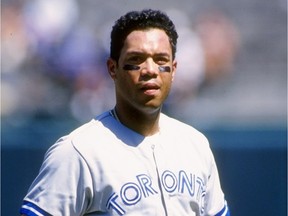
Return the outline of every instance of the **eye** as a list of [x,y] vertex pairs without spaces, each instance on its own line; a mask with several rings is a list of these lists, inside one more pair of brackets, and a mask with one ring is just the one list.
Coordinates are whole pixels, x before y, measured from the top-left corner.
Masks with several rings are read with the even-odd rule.
[[159,65],[163,65],[168,63],[169,62],[169,58],[168,58],[165,56],[158,56],[154,58],[155,63],[157,63]]
[[136,56],[131,56],[128,58],[126,62],[130,64],[136,64],[136,65],[140,64],[145,61],[145,58],[143,56],[135,55]]

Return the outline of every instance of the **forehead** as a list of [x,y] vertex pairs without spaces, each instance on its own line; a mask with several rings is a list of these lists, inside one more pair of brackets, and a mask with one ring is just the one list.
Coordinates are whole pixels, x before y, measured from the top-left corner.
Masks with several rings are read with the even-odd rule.
[[136,30],[131,32],[126,38],[122,51],[127,52],[131,51],[148,52],[157,52],[161,49],[161,52],[172,52],[171,46],[169,41],[169,37],[167,35],[164,30],[158,29],[150,29],[146,30]]

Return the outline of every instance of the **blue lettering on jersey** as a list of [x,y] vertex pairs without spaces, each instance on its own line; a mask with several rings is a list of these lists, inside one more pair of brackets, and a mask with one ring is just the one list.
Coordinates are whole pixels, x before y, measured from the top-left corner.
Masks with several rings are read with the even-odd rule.
[[[149,176],[145,174],[140,174],[136,176],[136,181],[126,183],[120,188],[119,195],[115,192],[111,195],[107,202],[106,207],[107,209],[111,209],[115,211],[120,215],[124,215],[126,211],[125,210],[125,206],[135,205],[140,202],[142,198],[147,198],[154,195],[159,193],[157,185],[157,182],[153,182]],[[194,174],[188,174],[183,170],[181,170],[176,174],[169,170],[166,170],[161,174],[160,179],[161,185],[165,191],[169,194],[177,193],[180,194],[189,194],[190,197],[195,199],[199,204],[201,213],[205,212],[204,211],[204,199],[206,194],[205,189],[204,181],[199,177]]]
[[195,179],[195,175],[192,175],[191,172],[189,176],[188,176],[185,171],[181,170],[179,173],[179,183],[178,190],[180,193],[184,193],[185,188],[187,189],[190,195],[190,196],[194,196],[195,192],[195,184],[196,186]]
[[150,177],[144,174],[143,174],[136,176],[136,177],[139,183],[142,190],[142,192],[145,198],[149,196],[149,194],[154,195],[152,194],[157,194],[157,192],[152,186],[152,182]]
[[178,181],[177,183],[177,178],[174,174],[173,172],[167,170],[165,171],[164,171],[161,177],[161,182],[163,186],[164,189],[169,193],[173,193],[177,187]]
[[119,215],[124,215],[125,213],[124,209],[122,209],[120,205],[118,203],[117,199],[119,196],[115,193],[113,193],[108,200],[106,205],[107,209],[112,209],[116,211]]
[[129,182],[122,186],[120,193],[121,198],[125,205],[134,205],[138,202],[139,202],[142,196],[141,190],[139,186],[135,183]]

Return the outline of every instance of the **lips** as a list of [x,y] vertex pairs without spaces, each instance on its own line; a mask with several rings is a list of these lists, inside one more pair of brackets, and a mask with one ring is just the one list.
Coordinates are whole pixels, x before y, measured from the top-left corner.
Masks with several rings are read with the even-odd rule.
[[142,85],[141,86],[140,88],[145,94],[150,95],[154,95],[157,91],[158,89],[159,91],[160,87],[157,83],[152,82],[154,83],[151,82],[150,83],[146,83]]
[[154,83],[146,83],[142,85],[141,89],[145,90],[154,89],[159,89],[160,88],[158,84]]

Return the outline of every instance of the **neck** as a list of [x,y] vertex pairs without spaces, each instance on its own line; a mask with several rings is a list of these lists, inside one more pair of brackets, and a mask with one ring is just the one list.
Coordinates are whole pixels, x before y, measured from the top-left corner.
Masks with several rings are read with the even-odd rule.
[[158,132],[159,132],[159,119],[161,110],[160,108],[152,111],[143,111],[136,109],[131,108],[131,107],[127,108],[127,107],[123,108],[116,104],[115,108],[115,112],[117,117],[120,122],[129,128],[144,136],[150,136]]

